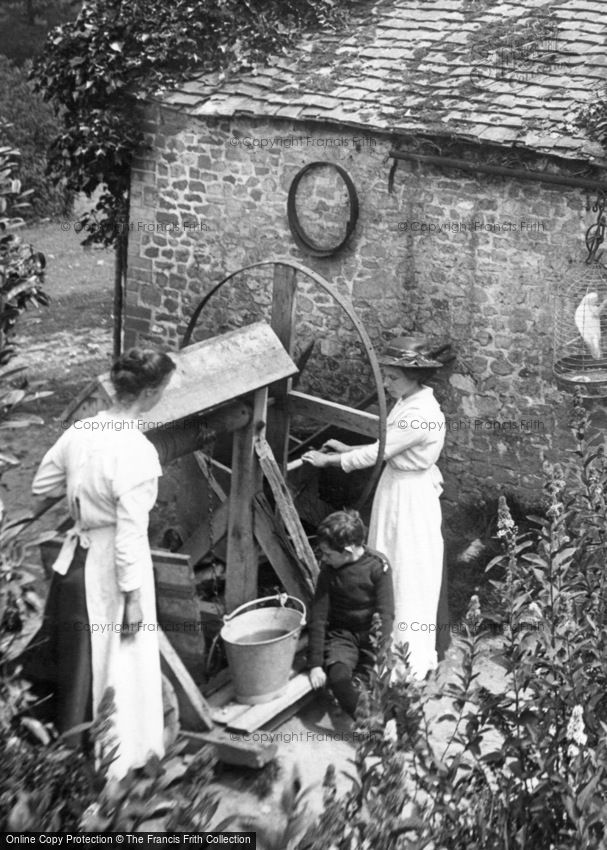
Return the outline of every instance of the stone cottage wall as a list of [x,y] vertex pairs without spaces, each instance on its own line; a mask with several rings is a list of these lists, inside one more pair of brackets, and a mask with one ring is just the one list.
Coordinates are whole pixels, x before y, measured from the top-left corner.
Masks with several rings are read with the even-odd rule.
[[[230,270],[278,255],[292,257],[320,273],[351,298],[375,343],[417,329],[436,339],[451,339],[458,356],[457,364],[435,384],[448,420],[447,442],[442,461],[446,500],[463,504],[494,497],[500,489],[514,494],[526,505],[539,503],[543,462],[571,443],[567,424],[569,401],[555,387],[551,369],[553,308],[556,286],[568,282],[583,257],[583,234],[593,218],[582,190],[400,162],[391,194],[388,190],[391,140],[343,127],[332,129],[286,121],[194,119],[178,111],[150,106],[144,116],[147,146],[134,166],[131,204],[125,344],[150,341],[176,347],[200,298]],[[315,260],[296,246],[287,223],[286,204],[289,185],[300,167],[314,160],[329,160],[345,167],[357,187],[361,211],[354,236],[339,256]],[[356,336],[327,296],[306,283],[298,301],[299,347],[312,337],[318,342],[305,374],[304,386],[329,398],[357,401],[369,387],[369,377]],[[218,333],[268,314],[270,272],[261,270],[237,277],[208,306],[197,337]],[[303,221],[312,235],[338,237],[343,230],[347,195],[329,171],[301,184],[300,206],[310,211]]]

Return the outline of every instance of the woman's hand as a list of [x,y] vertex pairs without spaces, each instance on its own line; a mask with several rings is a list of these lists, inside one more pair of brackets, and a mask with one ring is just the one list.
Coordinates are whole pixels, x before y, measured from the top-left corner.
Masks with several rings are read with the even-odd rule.
[[138,594],[126,594],[125,606],[121,634],[122,638],[129,638],[135,635],[138,631],[143,622],[143,614]]
[[309,676],[312,687],[316,690],[322,688],[326,684],[327,678],[326,674],[322,667],[313,667],[309,672]]
[[318,468],[322,468],[334,465],[331,455],[320,451],[312,450],[307,452],[302,456],[302,460]]
[[324,443],[322,447],[323,451],[331,451],[339,453],[343,453],[349,451],[351,447],[346,444],[334,439],[331,439]]

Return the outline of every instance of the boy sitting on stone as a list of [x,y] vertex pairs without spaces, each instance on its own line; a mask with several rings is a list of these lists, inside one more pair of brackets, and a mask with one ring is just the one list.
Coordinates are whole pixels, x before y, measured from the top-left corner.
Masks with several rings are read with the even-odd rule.
[[355,674],[368,673],[375,661],[375,652],[370,638],[373,616],[378,613],[381,623],[381,637],[384,642],[390,639],[394,616],[394,599],[391,569],[384,556],[364,545],[365,529],[357,511],[348,510],[331,513],[318,527],[317,536],[322,565],[312,606],[309,624],[308,664],[311,683],[315,689],[323,687],[328,681],[332,691],[343,710],[354,718],[360,692],[353,679]]

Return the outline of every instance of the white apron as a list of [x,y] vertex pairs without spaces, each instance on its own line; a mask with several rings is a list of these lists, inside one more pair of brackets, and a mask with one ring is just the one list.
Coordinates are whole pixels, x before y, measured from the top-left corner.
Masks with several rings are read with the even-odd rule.
[[441,531],[441,511],[439,499],[442,478],[436,465],[424,470],[400,470],[387,465],[381,477],[374,499],[369,530],[369,546],[389,555],[393,570],[395,613],[393,640],[395,644],[408,642],[410,654],[409,658],[412,674],[419,678],[438,664],[435,648],[437,611],[442,578],[443,558],[443,541]]
[[[109,734],[119,746],[117,758],[109,768],[109,776],[119,779],[130,769],[143,766],[151,754],[163,755],[163,704],[153,570],[147,535],[148,517],[157,495],[157,478],[161,471],[156,451],[146,438],[134,428],[123,433],[116,428],[107,413],[103,412],[90,420],[83,420],[66,431],[43,459],[33,483],[33,493],[44,495],[66,490],[71,513],[77,524],[68,533],[53,569],[62,575],[67,572],[78,542],[88,550],[84,570],[85,591],[91,642],[93,717],[98,717],[99,704],[108,686],[114,689],[115,712],[111,716],[113,727]],[[140,630],[126,637],[121,636],[125,604],[123,591],[139,590],[142,619]],[[93,421],[100,424],[96,430],[82,426]]]

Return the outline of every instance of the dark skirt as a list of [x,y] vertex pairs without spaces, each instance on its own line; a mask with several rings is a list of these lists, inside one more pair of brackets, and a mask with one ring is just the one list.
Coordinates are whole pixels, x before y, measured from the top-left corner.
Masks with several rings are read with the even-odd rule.
[[[92,721],[92,677],[90,632],[85,593],[84,572],[87,550],[78,546],[66,575],[53,574],[45,607],[42,626],[33,638],[20,659],[23,669],[22,675],[31,681],[34,693],[40,698],[36,713],[37,717],[46,722],[52,722],[60,733],[64,733],[76,726]],[[81,732],[66,739],[71,746],[78,746],[86,743],[86,736]]]

